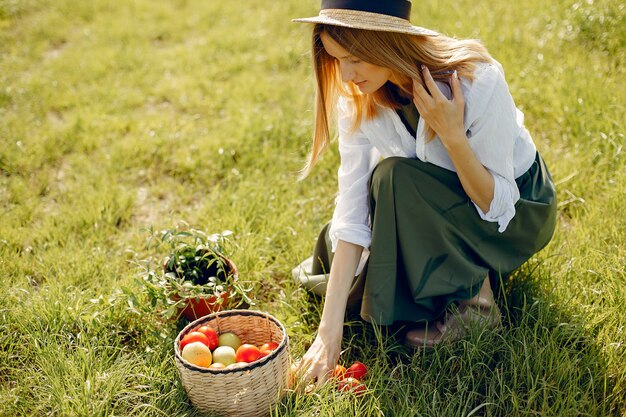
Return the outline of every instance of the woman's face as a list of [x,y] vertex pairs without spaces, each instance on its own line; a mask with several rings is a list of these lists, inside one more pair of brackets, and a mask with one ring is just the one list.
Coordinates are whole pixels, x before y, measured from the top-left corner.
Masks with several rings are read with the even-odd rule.
[[362,93],[373,93],[383,86],[391,78],[392,72],[389,68],[382,67],[363,61],[352,55],[342,47],[331,37],[326,32],[322,32],[320,38],[327,53],[338,61],[343,82],[352,82],[356,85]]

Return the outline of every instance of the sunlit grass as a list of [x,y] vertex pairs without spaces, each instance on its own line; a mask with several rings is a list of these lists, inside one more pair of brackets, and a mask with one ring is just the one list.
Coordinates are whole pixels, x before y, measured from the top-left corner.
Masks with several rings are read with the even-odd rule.
[[[311,253],[318,229],[331,217],[336,186],[337,151],[331,148],[310,178],[296,183],[311,133],[313,85],[309,60],[309,28],[289,23],[291,18],[316,14],[318,1],[247,1],[244,6],[234,2],[148,1],[0,0],[0,375],[0,416],[191,416],[195,414],[178,379],[171,351],[177,327],[160,324],[158,315],[142,310],[136,262],[146,256],[146,228],[166,229],[182,221],[209,232],[234,231],[234,255],[241,277],[253,284],[256,308],[270,312],[287,325],[294,359],[301,355],[313,338],[323,304],[294,285],[289,270]],[[345,332],[342,363],[359,360],[369,365],[368,391],[362,398],[338,394],[331,386],[311,395],[289,393],[274,411],[274,415],[513,416],[622,416],[626,411],[626,312],[626,248],[624,128],[626,120],[624,5],[614,1],[478,2],[414,1],[413,22],[456,36],[480,38],[504,66],[514,99],[526,115],[526,122],[558,185],[559,225],[552,243],[505,282],[501,301],[506,325],[500,333],[476,332],[457,344],[417,354],[398,343],[396,329],[377,329],[350,317]]]

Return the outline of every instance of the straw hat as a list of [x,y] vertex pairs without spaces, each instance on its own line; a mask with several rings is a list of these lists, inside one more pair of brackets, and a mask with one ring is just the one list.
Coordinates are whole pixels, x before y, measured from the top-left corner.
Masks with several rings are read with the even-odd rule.
[[410,0],[322,0],[321,9],[318,16],[307,18],[292,19],[293,22],[316,23],[360,29],[379,31],[404,33],[413,35],[438,36],[437,32],[424,28],[411,25],[410,20],[411,5]]

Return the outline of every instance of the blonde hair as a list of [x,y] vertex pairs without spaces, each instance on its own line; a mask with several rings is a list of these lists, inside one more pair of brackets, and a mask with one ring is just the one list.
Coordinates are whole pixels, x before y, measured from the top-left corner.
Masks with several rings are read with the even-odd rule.
[[[411,99],[413,78],[423,84],[419,68],[420,64],[426,65],[431,72],[450,70],[456,70],[459,76],[472,80],[476,63],[494,61],[485,48],[478,40],[459,40],[441,35],[435,37],[410,35],[401,33],[363,30],[320,24],[316,24],[313,30],[312,43],[313,72],[316,80],[315,117],[312,148],[306,164],[301,173],[302,178],[307,176],[330,143],[331,137],[329,126],[339,95],[347,97],[355,103],[351,129],[357,129],[363,119],[370,120],[378,115],[378,106],[393,108],[400,108],[402,96]],[[391,69],[392,79],[377,91],[369,94],[362,94],[353,83],[346,84],[342,82],[338,62],[324,48],[321,38],[321,33],[326,33],[343,48],[359,59],[372,64]],[[427,136],[430,141],[436,133],[427,126]]]

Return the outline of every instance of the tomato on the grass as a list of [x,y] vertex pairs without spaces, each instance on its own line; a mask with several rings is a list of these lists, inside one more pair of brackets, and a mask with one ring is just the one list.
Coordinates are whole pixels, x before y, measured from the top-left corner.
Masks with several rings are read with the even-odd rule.
[[358,361],[355,361],[346,371],[346,372],[345,376],[354,378],[358,380],[362,380],[366,375],[367,374],[367,370],[366,366],[362,363]]
[[352,377],[348,377],[339,381],[338,386],[339,391],[344,392],[349,392],[353,393],[358,396],[363,395],[366,389],[365,384],[361,383],[359,380]]
[[346,369],[343,365],[337,364],[334,369],[331,376],[336,379],[341,380],[343,380],[346,376]]

